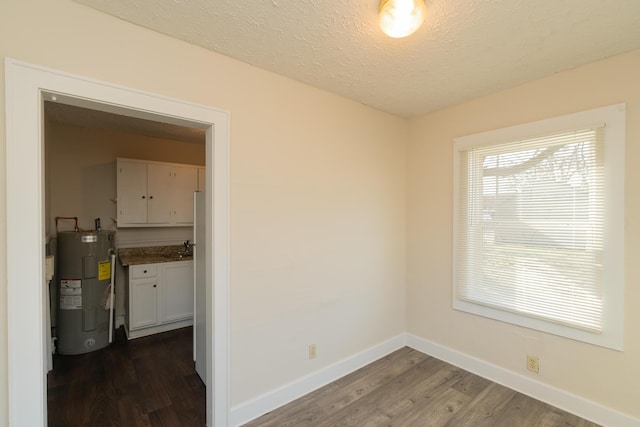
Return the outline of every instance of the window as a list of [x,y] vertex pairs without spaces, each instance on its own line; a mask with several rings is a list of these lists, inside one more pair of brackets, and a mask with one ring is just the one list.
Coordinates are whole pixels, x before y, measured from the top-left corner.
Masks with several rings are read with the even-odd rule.
[[615,349],[622,350],[624,267],[624,104],[454,139],[454,285],[453,304],[455,309]]

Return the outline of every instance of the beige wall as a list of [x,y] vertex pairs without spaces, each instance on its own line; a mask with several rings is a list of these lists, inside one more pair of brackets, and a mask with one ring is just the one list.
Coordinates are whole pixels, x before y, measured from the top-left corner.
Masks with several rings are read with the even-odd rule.
[[[405,146],[407,134],[406,121],[296,82],[102,14],[67,0],[4,0],[0,12],[0,55],[142,90],[229,110],[231,114],[231,309],[232,405],[238,404],[397,335],[405,330],[405,253],[406,247]],[[0,221],[0,425],[7,423],[6,229],[5,221]],[[0,103],[0,214],[4,219],[6,210],[4,103]],[[307,361],[307,345],[312,342],[318,344],[318,359]],[[4,67],[0,79],[0,98],[4,98]]]
[[[559,74],[416,119],[411,122],[410,141],[408,152],[408,332],[498,366],[587,398],[640,418],[640,362],[640,288],[636,285],[640,278],[640,197],[636,184],[640,179],[640,50]],[[452,236],[453,138],[474,133],[613,104],[627,102],[626,135],[626,214],[625,352],[619,352],[545,334],[452,310],[451,282],[452,278]],[[540,374],[536,376],[525,369],[526,353],[540,356]]]

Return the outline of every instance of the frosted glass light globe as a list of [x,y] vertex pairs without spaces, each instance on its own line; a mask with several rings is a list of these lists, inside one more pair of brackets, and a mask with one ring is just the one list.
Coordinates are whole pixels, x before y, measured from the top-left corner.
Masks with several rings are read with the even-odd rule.
[[379,25],[384,33],[393,38],[400,38],[408,36],[415,32],[421,26],[425,19],[427,9],[424,0],[381,0],[380,4]]

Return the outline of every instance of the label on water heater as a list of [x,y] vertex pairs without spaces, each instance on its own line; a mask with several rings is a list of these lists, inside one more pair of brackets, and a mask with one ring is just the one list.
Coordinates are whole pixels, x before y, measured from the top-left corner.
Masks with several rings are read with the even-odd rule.
[[107,260],[108,261],[102,261],[98,262],[98,280],[102,281],[103,280],[107,280],[111,278],[111,262]]
[[82,294],[81,279],[61,279],[60,292],[59,308],[63,310],[67,310],[82,309]]
[[92,243],[97,242],[98,238],[99,237],[95,234],[91,234],[87,235],[82,235],[81,238],[81,242],[84,243]]

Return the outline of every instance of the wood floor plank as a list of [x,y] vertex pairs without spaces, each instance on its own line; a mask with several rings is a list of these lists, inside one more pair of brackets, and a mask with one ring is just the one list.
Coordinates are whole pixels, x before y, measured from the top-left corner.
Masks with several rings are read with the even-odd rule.
[[494,423],[495,427],[518,427],[539,426],[546,412],[553,409],[541,402],[530,398],[518,392],[510,401],[509,405],[503,406],[496,416]]
[[463,375],[463,371],[449,365],[444,369],[440,369],[433,375],[423,380],[418,387],[414,387],[406,398],[411,402],[410,410],[399,412],[389,412],[391,424],[395,426],[428,425],[433,426],[444,425],[449,418],[461,407],[472,398],[452,388],[452,385],[459,381]]
[[152,427],[147,413],[143,409],[140,403],[136,401],[137,400],[128,394],[118,401],[118,411],[119,419],[122,420],[123,425],[127,425],[129,427]]
[[388,367],[390,363],[397,359],[406,357],[416,351],[408,347],[404,347],[393,352],[388,355],[377,360],[345,376],[335,381],[336,385],[343,386],[350,384],[375,372]]
[[436,427],[441,426],[445,426],[455,414],[472,400],[471,396],[459,390],[454,386],[458,383],[468,378],[471,374],[465,371],[457,369],[453,369],[450,375],[444,378],[446,380],[436,387],[429,390],[426,389],[415,395],[414,400],[413,410],[402,414],[393,418],[393,425],[403,426],[426,425]]
[[166,378],[162,381],[166,391],[170,404],[175,410],[188,411],[194,408],[194,402],[192,398],[192,394],[190,392],[190,387],[184,377],[170,378]]
[[141,361],[137,360],[133,363],[136,365],[136,374],[139,381],[146,385],[141,391],[140,395],[142,399],[143,407],[146,413],[150,413],[171,405],[171,400],[165,387],[162,378],[161,371],[154,368],[146,361]]
[[182,426],[182,423],[173,407],[172,406],[168,406],[155,411],[148,414],[149,420],[152,427],[171,427]]
[[599,425],[590,421],[581,418],[573,414],[567,413],[568,412],[563,412],[559,420],[557,425],[561,425],[564,427],[599,427]]
[[508,406],[504,407],[501,412],[497,417],[495,425],[505,427],[509,426],[518,427],[538,426],[541,427],[569,426],[573,423],[580,425],[593,427],[598,425],[584,420],[545,403],[536,400],[519,393],[517,393]]
[[302,426],[306,427],[315,426],[323,419],[326,417],[326,412],[313,403],[311,402],[303,406],[297,406],[290,408],[285,412],[281,413],[276,413],[270,417],[260,417],[259,420],[245,425],[250,426],[255,425],[265,427],[293,427]]
[[476,375],[468,373],[467,375],[464,375],[462,379],[452,386],[453,388],[472,397],[476,396],[483,390],[491,384],[491,381]]
[[507,406],[517,393],[512,390],[497,384],[491,383],[474,398],[466,407],[461,409],[447,424],[448,427],[466,426],[483,427],[490,427],[495,425],[495,413],[500,411],[505,406]]
[[118,425],[117,420],[118,408],[117,401],[115,398],[115,392],[111,384],[105,381],[103,387],[94,385],[92,394],[88,404],[90,415],[89,425],[97,427],[109,427],[114,425]]
[[412,411],[404,413],[401,417],[392,418],[392,425],[401,427],[422,426],[438,427],[443,426],[472,398],[456,390],[447,385],[443,385],[442,390],[434,390],[435,394],[428,400],[414,404]]
[[292,402],[262,416],[259,419],[244,425],[249,427],[253,425],[267,426],[271,427],[288,425],[295,426],[295,423],[303,423],[300,425],[313,425],[318,419],[326,417],[327,413],[315,403],[315,401],[333,393],[341,388],[335,383],[331,383],[326,386],[312,392]]
[[368,375],[358,379],[344,386],[339,390],[324,398],[317,399],[316,404],[330,414],[335,412],[351,404],[386,383],[414,367],[430,356],[417,352],[410,352],[404,357],[392,360],[389,364],[380,369],[373,371]]
[[[557,426],[570,427],[576,427],[576,425],[570,422],[570,420],[564,416],[572,414],[567,414],[560,410],[549,405],[546,406],[551,409],[542,414],[538,421],[538,425],[541,427],[553,427]],[[586,423],[588,421],[579,419],[578,417],[572,416],[576,418],[578,421],[583,421]],[[580,422],[578,422],[578,425],[584,425]],[[593,426],[596,424],[590,423],[589,425]],[[584,424],[585,427],[588,424]]]

